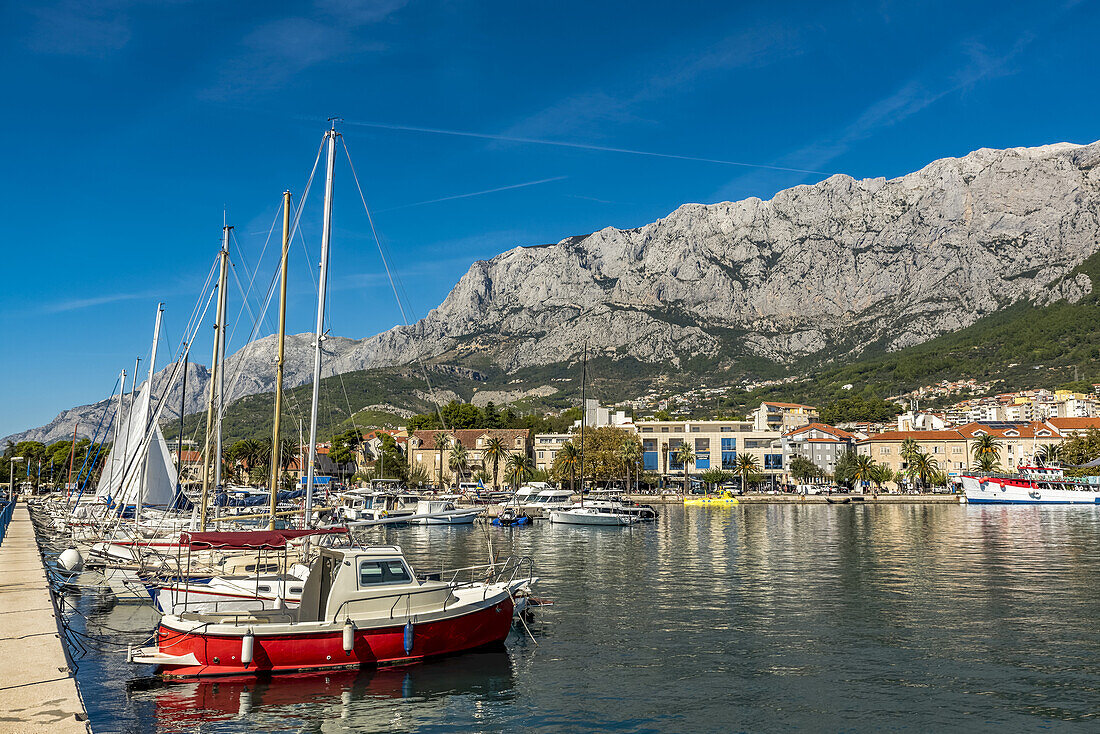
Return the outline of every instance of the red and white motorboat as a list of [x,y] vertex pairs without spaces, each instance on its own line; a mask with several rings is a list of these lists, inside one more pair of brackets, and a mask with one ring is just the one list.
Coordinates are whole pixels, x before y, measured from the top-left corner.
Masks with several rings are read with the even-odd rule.
[[163,616],[159,624],[155,645],[129,651],[130,662],[156,665],[160,674],[171,677],[262,675],[407,663],[503,643],[511,628],[515,596],[525,594],[535,578],[518,578],[519,562],[490,567],[493,581],[419,580],[396,545],[364,548],[322,548],[312,564],[297,609],[261,610],[239,613],[187,613]]
[[1050,467],[1020,466],[1016,475],[980,474],[963,474],[961,481],[967,502],[974,504],[1078,504],[1095,505],[1100,504],[1100,485],[1090,482],[1088,478],[1078,478],[1066,477],[1062,468],[1054,466]]

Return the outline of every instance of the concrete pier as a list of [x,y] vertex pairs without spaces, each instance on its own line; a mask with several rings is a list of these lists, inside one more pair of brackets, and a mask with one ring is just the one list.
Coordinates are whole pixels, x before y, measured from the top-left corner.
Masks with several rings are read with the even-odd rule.
[[69,670],[63,642],[60,637],[46,575],[27,508],[24,504],[18,504],[0,547],[0,732],[46,732],[61,734],[88,734],[87,715],[75,681]]

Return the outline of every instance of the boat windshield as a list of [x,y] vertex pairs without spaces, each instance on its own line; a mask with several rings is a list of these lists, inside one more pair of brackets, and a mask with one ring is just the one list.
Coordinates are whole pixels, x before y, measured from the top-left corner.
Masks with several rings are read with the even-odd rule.
[[364,560],[359,563],[359,580],[360,586],[371,586],[383,584],[407,583],[412,579],[405,566],[400,560],[392,559],[382,560]]

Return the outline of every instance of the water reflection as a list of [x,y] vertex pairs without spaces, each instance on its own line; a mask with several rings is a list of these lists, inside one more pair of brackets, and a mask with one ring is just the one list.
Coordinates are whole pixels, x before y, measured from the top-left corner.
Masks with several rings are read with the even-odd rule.
[[[375,541],[400,544],[416,568],[481,564],[489,552],[533,556],[541,595],[555,600],[531,625],[536,641],[514,632],[504,653],[468,655],[405,668],[254,681],[195,682],[126,692],[122,681],[139,674],[116,653],[83,660],[79,677],[97,731],[184,731],[204,722],[203,732],[424,730],[629,731],[968,729],[975,730],[1088,729],[1100,716],[1100,508],[837,505],[664,508],[656,525],[631,528],[580,528],[539,523],[527,529],[426,527],[379,531]],[[124,608],[98,609],[88,626],[148,634],[153,618]]]
[[159,686],[131,685],[131,695],[137,698],[150,697],[154,702],[156,730],[164,732],[191,731],[200,724],[236,721],[252,730],[274,731],[334,720],[365,729],[396,729],[394,701],[406,704],[405,718],[418,719],[440,715],[452,699],[508,701],[514,694],[512,662],[506,651],[491,651],[444,659],[417,665],[369,670],[275,676],[260,680],[244,678],[178,682]]

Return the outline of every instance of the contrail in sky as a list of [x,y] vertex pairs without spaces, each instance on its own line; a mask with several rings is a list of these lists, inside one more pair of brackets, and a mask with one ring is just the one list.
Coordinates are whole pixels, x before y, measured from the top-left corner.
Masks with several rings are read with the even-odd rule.
[[473,197],[498,192],[527,187],[561,180],[569,178],[565,175],[522,183],[505,186],[469,193],[455,195],[401,205],[380,210],[379,212],[387,211],[453,200]]
[[833,175],[827,172],[768,165],[689,156],[571,142],[479,133],[433,128],[377,123],[359,122],[343,120],[343,124],[372,128],[436,134],[521,143],[545,145],[587,150],[628,154],[689,161],[800,173],[823,175]]

